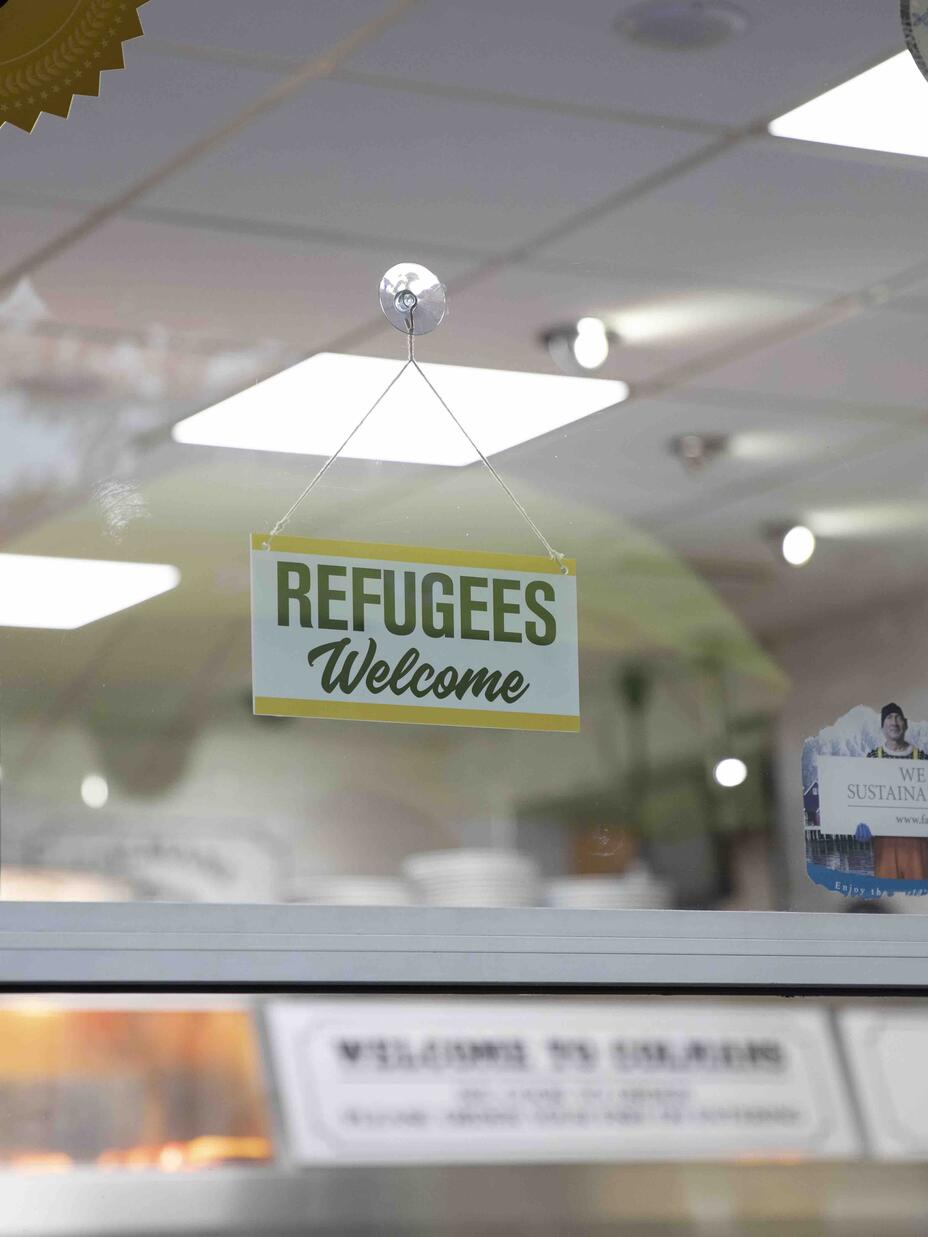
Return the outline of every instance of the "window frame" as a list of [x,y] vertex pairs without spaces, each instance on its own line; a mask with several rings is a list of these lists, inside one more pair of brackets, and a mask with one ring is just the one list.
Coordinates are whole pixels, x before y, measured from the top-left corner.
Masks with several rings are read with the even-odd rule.
[[787,912],[661,911],[579,911],[555,909],[354,908],[281,905],[0,903],[0,991],[168,990],[246,992],[368,990],[482,991],[486,990],[797,993],[928,993],[928,917],[895,914],[873,915]]

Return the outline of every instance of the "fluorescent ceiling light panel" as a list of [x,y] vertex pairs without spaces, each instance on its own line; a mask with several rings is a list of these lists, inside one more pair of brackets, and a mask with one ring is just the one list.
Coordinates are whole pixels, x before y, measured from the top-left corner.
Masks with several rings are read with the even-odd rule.
[[[402,367],[400,361],[371,357],[321,353],[176,424],[171,434],[178,443],[330,456]],[[629,389],[623,381],[430,364],[424,370],[483,452],[491,456],[627,399]],[[408,369],[348,444],[343,454],[356,458],[435,465],[465,466],[479,458],[417,372]]]
[[170,565],[7,554],[0,554],[0,626],[71,630],[140,603],[174,588],[180,581],[180,570]]
[[906,155],[928,156],[928,85],[909,52],[905,51],[774,120],[769,126],[769,132],[775,136]]
[[917,532],[922,535],[928,525],[928,503],[916,501],[899,501],[882,503],[863,503],[855,506],[827,509],[809,512],[805,521],[815,534],[827,537],[863,537],[910,532]]

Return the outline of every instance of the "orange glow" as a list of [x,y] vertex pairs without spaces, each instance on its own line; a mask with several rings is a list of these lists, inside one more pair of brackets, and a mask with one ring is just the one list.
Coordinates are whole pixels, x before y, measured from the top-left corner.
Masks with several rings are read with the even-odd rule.
[[28,1173],[58,1173],[68,1171],[74,1167],[74,1162],[71,1157],[63,1153],[46,1152],[16,1154],[7,1161],[5,1165],[19,1172]]
[[44,1018],[61,1016],[63,1011],[52,1003],[39,1000],[29,1000],[27,1001],[18,1001],[11,1007],[11,1011],[18,1017],[33,1018]]
[[272,1148],[269,1140],[259,1137],[226,1138],[220,1137],[204,1136],[193,1140],[188,1144],[187,1149],[190,1165],[197,1167],[232,1160],[240,1161],[244,1160],[263,1161],[271,1158]]
[[29,1172],[64,1172],[76,1164],[95,1164],[102,1168],[177,1173],[233,1162],[267,1162],[273,1158],[258,1052],[251,1018],[246,1010],[217,1008],[80,1009],[42,999],[0,1006],[0,1081],[6,1110],[0,1126],[0,1167]]
[[272,1148],[268,1139],[261,1137],[202,1136],[188,1142],[107,1150],[100,1155],[95,1163],[101,1168],[155,1169],[166,1172],[173,1172],[205,1168],[231,1162],[265,1162],[272,1158]]
[[174,1144],[168,1144],[162,1148],[157,1159],[158,1166],[162,1171],[169,1172],[177,1171],[184,1167],[185,1159],[183,1146]]

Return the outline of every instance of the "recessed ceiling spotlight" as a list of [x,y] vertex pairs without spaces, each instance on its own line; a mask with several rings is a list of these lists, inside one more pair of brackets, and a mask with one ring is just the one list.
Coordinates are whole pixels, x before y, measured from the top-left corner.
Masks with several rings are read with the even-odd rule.
[[785,560],[792,566],[801,566],[808,562],[813,555],[816,547],[816,539],[814,534],[807,526],[797,525],[790,529],[784,534],[781,544],[781,551]]
[[745,32],[750,24],[747,14],[736,5],[725,0],[645,0],[628,9],[617,21],[616,28],[621,34],[637,42],[662,50],[681,52],[702,49],[715,46]]
[[594,370],[600,368],[608,358],[610,347],[609,333],[605,325],[600,319],[593,317],[583,317],[576,323],[576,336],[573,343],[573,355],[578,365],[585,370]]
[[608,358],[613,343],[617,341],[617,335],[599,318],[589,316],[580,318],[575,324],[551,328],[542,335],[542,342],[557,366],[565,372],[576,374],[587,373],[601,368]]
[[744,783],[748,774],[748,770],[744,761],[735,757],[727,757],[718,761],[714,767],[713,772],[714,779],[719,786],[726,788],[734,788]]
[[778,525],[767,528],[767,534],[771,541],[777,545],[784,560],[792,566],[804,566],[812,557],[816,548],[816,538],[811,529],[804,525],[799,524],[791,526]]
[[668,451],[679,459],[688,472],[698,472],[715,458],[726,450],[729,440],[727,435],[716,433],[702,433],[690,432],[672,438],[668,444]]
[[96,809],[101,808],[105,805],[109,797],[109,788],[106,779],[97,773],[89,773],[82,780],[80,790],[82,800],[86,806]]

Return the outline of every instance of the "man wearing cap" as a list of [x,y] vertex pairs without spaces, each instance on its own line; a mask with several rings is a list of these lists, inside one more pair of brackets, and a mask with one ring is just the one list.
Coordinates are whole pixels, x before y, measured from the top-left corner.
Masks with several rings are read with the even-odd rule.
[[[886,836],[873,838],[874,876],[882,879],[928,880],[928,838]],[[891,702],[883,706],[881,713],[882,743],[867,753],[870,758],[928,760],[928,754],[906,739],[908,722],[902,709],[897,703]]]
[[906,740],[908,722],[901,707],[894,701],[883,706],[881,713],[881,726],[884,739],[884,743],[868,752],[868,757],[903,759],[928,759],[926,753]]

